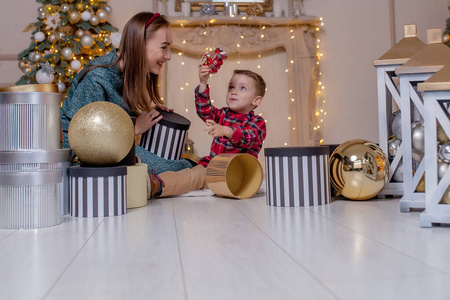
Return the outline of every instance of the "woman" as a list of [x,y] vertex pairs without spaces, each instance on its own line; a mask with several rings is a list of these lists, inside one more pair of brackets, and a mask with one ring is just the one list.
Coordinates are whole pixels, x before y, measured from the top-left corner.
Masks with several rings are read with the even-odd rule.
[[[61,109],[61,116],[64,139],[63,148],[70,148],[68,141],[68,130],[70,121],[78,110],[85,105],[95,101],[108,101],[118,105],[127,111],[129,115],[136,117],[135,128],[135,134],[138,135],[146,131],[163,118],[153,107],[152,103],[163,109],[168,110],[163,104],[158,92],[158,76],[165,61],[170,60],[171,56],[170,48],[172,41],[171,33],[167,19],[158,13],[142,12],[137,14],[128,21],[124,28],[119,48],[93,60],[86,66],[83,72],[79,72],[76,76]],[[188,160],[167,160],[152,153],[139,146],[136,146],[136,155],[147,165],[150,172],[161,173],[167,171],[176,171],[193,167]]]

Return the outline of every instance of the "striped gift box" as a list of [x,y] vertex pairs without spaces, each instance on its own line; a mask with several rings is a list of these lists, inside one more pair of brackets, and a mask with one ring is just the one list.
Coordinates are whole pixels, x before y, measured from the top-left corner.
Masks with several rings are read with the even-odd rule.
[[162,119],[146,132],[142,134],[140,146],[157,155],[164,158],[174,160],[181,159],[182,154],[187,131],[190,126],[190,121],[184,117],[174,112],[168,112],[157,109],[163,117]]
[[101,167],[97,168],[77,167],[70,167],[69,171],[71,215],[75,217],[99,217],[116,216],[126,214],[127,210],[127,183],[126,179],[127,171],[127,166],[121,166],[117,167]]
[[326,204],[330,203],[329,158],[329,147],[296,147],[266,148],[264,152],[265,154],[266,180],[266,201],[268,205],[289,207],[298,206],[312,206]]

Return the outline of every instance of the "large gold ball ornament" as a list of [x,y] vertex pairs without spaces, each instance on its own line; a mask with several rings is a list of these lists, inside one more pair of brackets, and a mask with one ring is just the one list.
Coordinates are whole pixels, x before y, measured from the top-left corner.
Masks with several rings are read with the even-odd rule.
[[92,15],[89,20],[90,24],[94,26],[98,25],[100,21],[98,16],[94,15]]
[[85,48],[89,48],[93,46],[95,41],[93,37],[91,35],[87,34],[83,35],[80,40],[81,45]]
[[27,62],[23,61],[25,60],[20,60],[18,63],[18,67],[22,70],[26,67],[28,66]]
[[71,11],[68,16],[68,19],[71,24],[75,24],[79,22],[81,19],[81,14],[77,11]]
[[130,117],[120,106],[106,101],[97,101],[84,106],[75,114],[70,123],[68,133],[69,142],[73,151],[79,158],[84,163],[92,165],[105,165],[114,164],[122,160],[130,151],[134,142],[134,127]]
[[380,147],[373,143],[366,140],[356,139],[343,143],[337,147],[330,157],[330,178],[333,186],[339,194],[349,199],[356,200],[365,200],[370,199],[378,195],[388,181],[389,175],[389,163],[387,157]]

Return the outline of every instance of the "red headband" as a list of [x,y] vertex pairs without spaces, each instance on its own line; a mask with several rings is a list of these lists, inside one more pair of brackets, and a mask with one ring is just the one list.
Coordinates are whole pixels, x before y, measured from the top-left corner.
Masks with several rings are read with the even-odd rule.
[[146,23],[145,28],[147,28],[152,22],[153,21],[158,17],[161,15],[158,13],[154,13],[148,20]]

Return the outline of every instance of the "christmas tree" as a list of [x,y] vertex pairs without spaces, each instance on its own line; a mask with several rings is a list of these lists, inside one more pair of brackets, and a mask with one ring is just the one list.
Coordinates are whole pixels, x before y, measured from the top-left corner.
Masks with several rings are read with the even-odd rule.
[[[450,18],[447,18],[446,23],[446,27],[443,32],[443,37],[442,39],[444,44],[445,44],[450,47]],[[450,14],[450,3],[449,1],[448,7],[448,11]]]
[[93,0],[35,0],[42,5],[38,9],[37,21],[28,25],[23,32],[32,31],[30,46],[18,55],[19,67],[25,74],[15,83],[18,85],[40,83],[56,83],[60,93],[65,94],[72,83],[74,75],[84,67],[89,61],[98,56],[102,56],[114,47],[118,47],[121,35],[115,32],[119,31],[107,21],[112,10],[107,1]]

